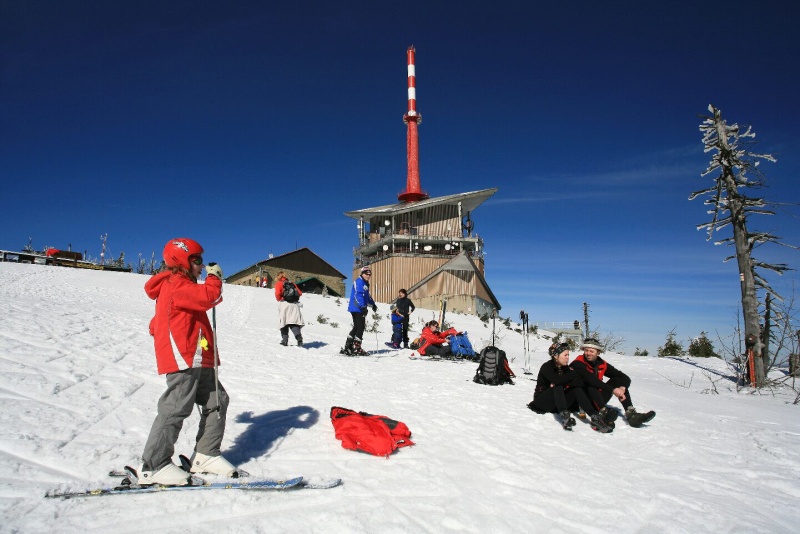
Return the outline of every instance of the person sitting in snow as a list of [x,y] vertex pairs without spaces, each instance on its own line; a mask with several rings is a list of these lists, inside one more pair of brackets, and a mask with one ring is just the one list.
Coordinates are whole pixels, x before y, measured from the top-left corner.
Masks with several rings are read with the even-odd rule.
[[[637,412],[633,405],[630,392],[631,379],[624,373],[617,369],[600,357],[600,353],[604,350],[602,346],[596,338],[586,338],[581,348],[584,352],[569,365],[579,372],[584,383],[584,387],[591,401],[600,412],[605,422],[613,423],[618,415],[617,411],[606,406],[612,396],[617,398],[624,408],[626,420],[631,427],[638,427],[652,420],[656,415],[654,411],[643,413]],[[604,382],[605,377],[610,379]]]
[[[392,336],[390,344],[392,348],[399,349],[403,338],[403,330],[405,317],[395,305],[391,305]],[[407,349],[407,342],[406,347]]]
[[569,345],[566,343],[554,344],[549,348],[550,360],[545,362],[540,368],[532,402],[528,403],[528,408],[540,414],[549,413],[558,413],[564,430],[571,430],[575,423],[575,419],[571,417],[570,410],[577,403],[590,417],[592,429],[602,433],[609,433],[614,429],[605,422],[589,400],[585,392],[582,388],[583,382],[578,372],[569,366]]
[[206,312],[222,302],[222,269],[214,262],[206,267],[207,278],[203,284],[196,283],[204,267],[202,255],[204,250],[196,241],[186,238],[177,238],[168,242],[162,252],[167,269],[152,277],[145,284],[146,294],[155,301],[155,315],[150,323],[150,332],[153,336],[158,374],[165,375],[167,388],[158,401],[158,410],[145,445],[139,481],[141,485],[187,485],[191,474],[173,463],[171,459],[184,421],[192,413],[195,403],[200,407],[199,429],[190,469],[192,473],[211,473],[229,476],[237,475],[237,468],[221,455],[220,450],[224,432],[229,398],[223,386],[215,378],[215,362],[219,364],[213,330]]
[[450,348],[447,344],[450,335],[460,334],[457,330],[451,328],[444,332],[439,332],[439,323],[435,320],[431,320],[425,325],[420,336],[420,345],[417,350],[420,355],[431,356],[435,358],[447,357],[452,355]]
[[[301,334],[301,330],[305,323],[300,309],[299,299],[302,294],[299,288],[288,279],[284,272],[279,272],[277,276],[274,291],[276,300],[279,301],[278,313],[281,338],[280,344],[284,346],[288,346],[288,333],[290,328],[295,338],[298,346],[303,346],[303,339]],[[293,284],[295,295],[288,300],[284,294],[284,289],[287,284]]]

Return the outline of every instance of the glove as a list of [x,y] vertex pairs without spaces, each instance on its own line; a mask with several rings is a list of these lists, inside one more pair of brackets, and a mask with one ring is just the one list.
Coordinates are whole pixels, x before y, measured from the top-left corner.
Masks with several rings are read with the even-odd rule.
[[223,275],[220,267],[217,263],[213,262],[206,265],[206,271],[207,275],[211,275],[215,276],[221,280],[223,279]]
[[365,306],[366,307],[361,308],[361,313],[364,315],[366,315],[368,310],[369,309]]
[[372,310],[373,312],[377,312],[377,308],[378,309],[376,304],[373,304],[372,306]]

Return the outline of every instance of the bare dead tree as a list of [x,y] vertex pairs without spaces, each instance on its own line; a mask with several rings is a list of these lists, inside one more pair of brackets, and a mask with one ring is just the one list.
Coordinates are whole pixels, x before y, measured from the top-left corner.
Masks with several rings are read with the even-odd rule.
[[719,109],[709,104],[710,116],[700,116],[704,119],[699,128],[702,133],[705,152],[713,152],[710,164],[702,176],[715,173],[713,186],[691,193],[689,201],[701,196],[708,196],[704,202],[709,208],[708,212],[712,217],[710,221],[700,224],[697,229],[706,229],[709,241],[714,233],[730,225],[733,235],[714,243],[735,246],[735,254],[724,258],[726,262],[735,258],[738,263],[745,338],[754,339],[755,373],[753,386],[760,387],[764,386],[765,372],[762,357],[763,344],[761,340],[759,313],[758,290],[762,290],[780,298],[756,269],[764,269],[781,274],[790,268],[784,264],[772,264],[761,261],[753,256],[753,249],[767,243],[789,246],[779,242],[779,238],[771,233],[750,230],[747,223],[752,215],[775,215],[763,198],[742,194],[741,189],[758,189],[765,186],[764,176],[759,169],[760,160],[772,162],[777,161],[772,155],[755,153],[748,150],[755,135],[748,126],[743,132],[737,124],[728,125],[722,117]]

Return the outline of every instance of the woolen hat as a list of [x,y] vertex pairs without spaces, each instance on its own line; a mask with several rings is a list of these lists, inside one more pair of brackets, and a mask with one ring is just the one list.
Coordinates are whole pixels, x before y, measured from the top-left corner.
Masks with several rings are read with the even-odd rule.
[[559,343],[561,344],[551,346],[548,351],[549,355],[552,357],[559,355],[565,351],[569,351],[570,349],[569,344],[565,342]]
[[589,348],[594,348],[600,352],[604,352],[604,348],[596,338],[586,338],[580,348],[582,349]]

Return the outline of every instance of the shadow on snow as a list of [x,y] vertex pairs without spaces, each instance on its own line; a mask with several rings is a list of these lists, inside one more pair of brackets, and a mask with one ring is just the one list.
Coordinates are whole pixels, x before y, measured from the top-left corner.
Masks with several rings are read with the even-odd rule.
[[276,442],[292,433],[294,429],[309,429],[318,422],[320,413],[315,409],[308,406],[296,406],[288,409],[268,412],[261,415],[255,415],[251,412],[244,412],[238,415],[235,420],[238,423],[245,423],[250,425],[245,431],[236,438],[231,448],[225,451],[225,457],[235,465],[240,465],[265,454]]
[[735,383],[737,382],[737,377],[734,375],[723,373],[717,370],[700,365],[696,362],[691,360],[685,359],[678,357],[666,357],[676,361],[694,366],[699,368],[703,370],[721,377]]

